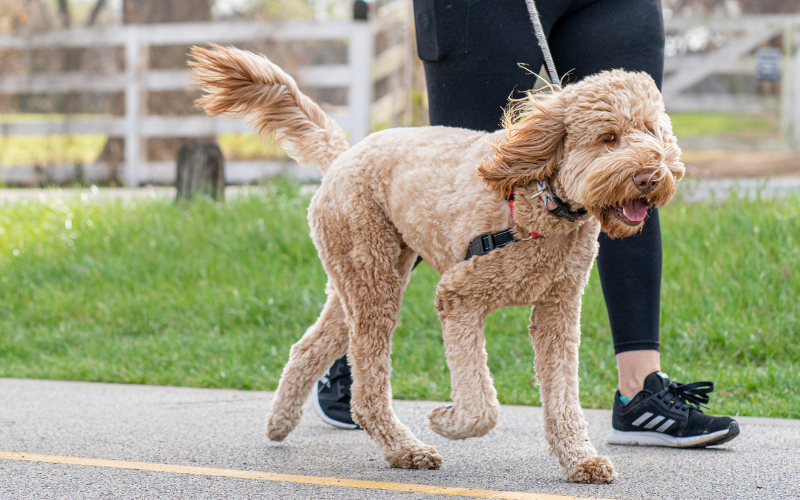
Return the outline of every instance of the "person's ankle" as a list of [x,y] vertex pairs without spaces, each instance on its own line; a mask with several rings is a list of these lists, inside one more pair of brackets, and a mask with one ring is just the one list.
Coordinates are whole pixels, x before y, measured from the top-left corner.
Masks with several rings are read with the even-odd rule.
[[619,390],[620,392],[620,397],[629,400],[634,398],[643,388],[643,380],[637,380],[633,378],[627,380],[627,384],[620,384]]
[[649,374],[660,370],[660,353],[656,350],[633,350],[616,354],[618,369],[620,395],[623,397],[633,398],[643,389],[644,381]]

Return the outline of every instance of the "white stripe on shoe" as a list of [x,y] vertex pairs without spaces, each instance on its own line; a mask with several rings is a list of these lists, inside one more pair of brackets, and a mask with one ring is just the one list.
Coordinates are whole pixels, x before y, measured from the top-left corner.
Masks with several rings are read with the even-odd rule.
[[646,429],[651,429],[659,423],[665,419],[665,417],[661,415],[659,415],[651,420],[648,424],[643,427]]
[[632,425],[637,427],[646,422],[649,418],[653,416],[653,413],[649,412],[645,412],[632,423]]
[[674,419],[670,419],[656,429],[657,432],[661,432],[663,433],[675,423]]

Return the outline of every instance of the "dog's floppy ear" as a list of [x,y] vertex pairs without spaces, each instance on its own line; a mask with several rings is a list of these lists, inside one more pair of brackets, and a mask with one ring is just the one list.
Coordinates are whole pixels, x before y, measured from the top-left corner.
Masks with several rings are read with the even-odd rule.
[[506,132],[505,137],[492,146],[495,154],[492,159],[481,163],[478,169],[479,175],[488,186],[508,197],[513,187],[526,185],[535,180],[547,179],[553,175],[563,154],[566,129],[564,122],[565,108],[564,99],[559,92],[548,94],[529,94],[526,99],[519,101],[507,109],[503,122]]

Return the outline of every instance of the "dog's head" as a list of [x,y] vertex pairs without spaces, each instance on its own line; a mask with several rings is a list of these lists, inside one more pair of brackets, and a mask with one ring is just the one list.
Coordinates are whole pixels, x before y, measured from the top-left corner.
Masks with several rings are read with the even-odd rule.
[[685,171],[675,137],[659,91],[648,74],[614,70],[599,73],[554,93],[529,93],[526,99],[512,104],[506,114],[504,125],[507,132],[503,140],[494,145],[494,157],[479,166],[479,173],[487,185],[505,195],[509,194],[512,188],[526,186],[537,180],[548,179],[555,194],[574,208],[584,207],[600,221],[603,230],[613,237],[631,236],[643,227],[648,207],[661,207],[669,201]]

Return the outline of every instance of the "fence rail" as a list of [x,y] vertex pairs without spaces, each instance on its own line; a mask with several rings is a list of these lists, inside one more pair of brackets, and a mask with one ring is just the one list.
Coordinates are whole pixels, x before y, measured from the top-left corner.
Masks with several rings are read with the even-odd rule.
[[[718,48],[699,53],[666,58],[663,92],[668,111],[778,112],[780,116],[782,149],[800,150],[800,15],[750,15],[737,18],[690,18],[678,17],[665,21],[667,35],[700,29],[713,30],[732,35],[729,42]],[[744,94],[692,92],[694,87],[713,75],[725,75],[754,77],[756,73],[756,49],[774,41],[779,36],[782,40],[782,51],[780,93],[775,96],[758,95],[754,93]]]
[[[0,123],[0,135],[65,135],[98,134],[124,139],[124,162],[120,171],[127,186],[149,182],[168,183],[174,179],[174,169],[169,163],[148,161],[144,156],[143,141],[151,138],[212,136],[218,134],[251,132],[244,120],[211,119],[200,116],[163,116],[147,114],[142,97],[149,92],[179,91],[193,82],[185,71],[147,68],[148,47],[175,46],[210,43],[233,44],[258,40],[286,41],[341,41],[347,44],[346,63],[299,66],[291,71],[302,88],[346,89],[346,105],[326,108],[355,144],[377,124],[399,125],[398,117],[408,112],[413,48],[409,0],[395,0],[376,12],[369,21],[305,22],[230,22],[140,25],[74,29],[22,37],[0,36],[0,51],[63,48],[119,47],[124,50],[124,72],[100,75],[84,71],[39,75],[0,77],[0,94],[125,93],[125,115],[88,119],[84,116],[67,117],[64,121],[33,121]],[[665,22],[668,36],[704,29],[727,34],[727,41],[718,48],[666,58],[663,92],[668,111],[714,111],[779,112],[782,134],[778,147],[800,149],[800,15],[762,15],[728,19],[675,17]],[[747,94],[697,92],[703,82],[714,75],[755,76],[755,49],[779,36],[783,39],[781,90],[778,96]],[[319,176],[319,171],[300,169],[291,161],[229,161],[226,175],[229,182],[245,182],[281,172],[305,178]],[[74,165],[48,165],[37,167],[0,168],[0,180],[8,184],[33,184],[42,180],[57,182],[77,176]],[[117,166],[98,163],[80,166],[85,179],[103,178],[118,170]],[[375,83],[388,78],[392,82],[386,94],[374,99]],[[401,34],[392,38],[376,55],[377,39],[391,31]]]
[[[386,122],[397,124],[396,116],[406,111],[413,47],[409,40],[410,6],[408,0],[396,0],[377,11],[369,21],[307,22],[224,22],[137,25],[64,30],[26,37],[0,36],[0,50],[18,49],[124,47],[124,73],[99,75],[83,71],[49,75],[9,76],[0,78],[0,94],[46,94],[75,92],[124,93],[125,107],[124,116],[89,119],[78,117],[59,122],[35,121],[0,123],[0,135],[100,134],[124,139],[124,163],[121,174],[125,184],[133,186],[148,182],[171,182],[174,178],[174,166],[169,168],[162,162],[148,162],[144,155],[143,139],[161,137],[202,137],[225,133],[249,132],[253,129],[242,120],[212,119],[200,116],[162,116],[146,114],[143,105],[143,93],[182,90],[192,83],[190,76],[182,70],[156,70],[147,68],[146,53],[148,47],[217,43],[232,44],[257,40],[292,41],[343,41],[347,43],[347,64],[302,66],[294,74],[301,88],[347,88],[347,105],[329,113],[347,133],[352,144],[369,134],[372,123]],[[294,169],[289,162],[261,162],[229,162],[227,180],[231,182],[250,181],[263,176]],[[3,181],[8,184],[26,184],[36,180],[45,172],[53,180],[70,175],[75,166],[50,166],[42,167],[0,168]],[[376,37],[399,24],[401,36],[378,54],[374,54]],[[374,83],[392,76],[396,82],[385,96],[373,101]],[[99,175],[112,169],[110,165],[94,164],[81,167],[88,175]],[[320,174],[312,170],[304,176]]]

